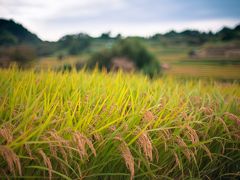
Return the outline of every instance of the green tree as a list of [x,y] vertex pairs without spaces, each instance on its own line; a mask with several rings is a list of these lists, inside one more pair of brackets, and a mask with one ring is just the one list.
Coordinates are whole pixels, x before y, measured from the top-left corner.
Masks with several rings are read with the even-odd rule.
[[61,50],[62,49],[67,49],[69,54],[74,55],[78,54],[82,52],[87,49],[90,45],[91,41],[91,37],[86,34],[81,33],[79,34],[73,35],[69,35],[65,36],[58,41]]
[[99,68],[105,68],[110,71],[113,59],[117,57],[118,58],[120,57],[129,59],[131,61],[136,65],[137,69],[151,76],[151,77],[155,75],[160,73],[160,64],[158,60],[150,53],[141,41],[135,38],[126,38],[128,39],[123,39],[118,41],[111,49],[105,49],[93,54],[89,62],[89,67],[92,68],[96,66],[97,64]]
[[110,34],[111,36],[111,32],[105,32],[107,33],[102,33],[100,37],[100,39],[102,39],[106,40],[111,39]]

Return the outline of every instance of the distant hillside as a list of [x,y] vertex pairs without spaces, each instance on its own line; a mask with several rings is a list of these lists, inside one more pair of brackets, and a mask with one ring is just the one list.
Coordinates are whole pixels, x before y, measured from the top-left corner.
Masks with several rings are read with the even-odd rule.
[[[43,41],[36,35],[32,33],[20,24],[12,20],[0,19],[0,59],[24,59],[19,56],[20,51],[22,55],[31,54],[26,52],[26,51],[36,55],[37,57],[42,56],[56,55],[58,56],[77,55],[83,53],[87,53],[89,54],[103,48],[110,48],[121,39],[127,38],[129,37],[122,37],[120,33],[116,36],[111,36],[111,32],[103,33],[98,37],[92,37],[87,34],[82,33],[67,35],[64,36],[57,41],[53,42]],[[209,32],[208,33],[195,30],[186,30],[181,32],[171,31],[167,33],[163,34],[158,33],[150,37],[131,37],[141,40],[144,44],[150,43],[164,47],[179,47],[183,45],[186,47],[200,47],[205,44],[212,43],[216,44],[219,43],[234,42],[239,44],[240,36],[240,24],[234,28],[229,28],[225,27],[220,31],[215,33]],[[191,55],[196,56],[197,52],[192,52]],[[235,50],[229,54],[236,54],[236,50]]]
[[165,44],[175,45],[179,44],[196,45],[201,45],[207,42],[215,41],[213,42],[220,41],[225,42],[235,40],[239,41],[240,39],[240,25],[239,25],[232,29],[227,27],[225,27],[216,33],[208,32],[208,33],[195,30],[186,30],[181,32],[171,31],[167,33],[163,34],[158,33],[154,35],[149,38],[151,40],[159,41]]
[[224,41],[233,40],[240,40],[240,25],[237,26],[233,29],[231,29],[227,27],[225,27],[220,31],[216,33],[217,38],[219,38],[219,39]]
[[10,45],[29,44],[37,44],[42,42],[40,38],[38,38],[38,36],[30,32],[20,24],[17,23],[12,20],[10,20],[0,19],[0,45]]

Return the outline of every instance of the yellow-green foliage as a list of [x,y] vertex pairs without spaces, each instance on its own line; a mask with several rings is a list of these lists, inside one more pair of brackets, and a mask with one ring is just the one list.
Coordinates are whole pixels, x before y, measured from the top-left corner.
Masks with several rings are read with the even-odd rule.
[[239,118],[240,94],[240,85],[232,83],[221,83],[212,81],[196,80],[179,80],[169,77],[151,80],[140,74],[107,73],[95,71],[90,73],[86,71],[65,73],[49,71],[35,72],[31,70],[22,71],[14,68],[0,71],[0,177],[45,178],[80,179],[153,179],[224,178],[230,177],[235,178],[239,177],[240,167],[240,122]]

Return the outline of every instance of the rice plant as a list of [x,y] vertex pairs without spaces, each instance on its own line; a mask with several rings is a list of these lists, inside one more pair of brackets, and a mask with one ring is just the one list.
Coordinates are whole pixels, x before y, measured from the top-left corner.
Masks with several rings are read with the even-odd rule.
[[90,73],[84,70],[80,71],[64,72],[24,70],[20,70],[16,68],[0,69],[0,178],[71,179],[214,179],[240,178],[240,85],[236,83],[223,83],[210,80],[193,79],[183,80],[173,77],[164,77],[152,80],[140,74],[107,73],[96,70]]

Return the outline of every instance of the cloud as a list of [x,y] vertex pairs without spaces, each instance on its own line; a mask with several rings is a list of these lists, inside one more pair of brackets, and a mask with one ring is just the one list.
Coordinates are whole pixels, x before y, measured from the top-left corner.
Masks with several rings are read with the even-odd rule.
[[164,33],[171,30],[182,31],[190,28],[191,29],[198,30],[206,32],[211,31],[215,32],[219,30],[224,26],[233,27],[238,24],[239,20],[223,19],[213,19],[211,20],[203,20],[183,22],[173,21],[169,22],[155,23],[147,22],[139,24],[140,23],[104,23],[106,24],[98,23],[94,23],[90,24],[88,23],[74,24],[71,26],[64,26],[61,28],[57,28],[53,30],[45,31],[44,32],[44,28],[38,30],[41,31],[42,38],[47,37],[48,40],[56,40],[66,34],[73,34],[77,33],[82,32],[88,33],[93,36],[99,36],[102,32],[106,32],[111,31],[112,35],[116,35],[120,33],[125,36],[132,35],[132,36],[136,35],[141,36],[150,36],[156,33]]
[[32,20],[33,19],[35,18],[39,19],[38,18],[58,17],[60,18],[65,15],[72,16],[72,15],[97,14],[98,11],[104,10],[104,7],[109,7],[112,9],[117,8],[123,5],[124,4],[124,0],[111,0],[111,6],[109,6],[109,1],[107,0],[80,0],[82,1],[76,0],[50,0],[46,1],[38,0],[33,1],[31,0],[0,0],[2,9],[6,10],[0,14],[1,15],[5,16],[12,15],[16,15],[23,16],[32,14],[31,15]]
[[98,35],[105,31],[111,31],[114,33],[120,33],[132,35],[148,35],[157,32],[163,32],[172,29],[179,30],[189,28],[204,30],[214,30],[218,29],[224,25],[234,26],[240,19],[240,0],[203,0],[199,1],[191,0],[113,0],[60,0],[33,0],[0,0],[0,16],[6,18],[12,18],[18,22],[21,23],[32,31],[38,34],[42,39],[55,40],[67,33],[87,32],[93,35]]

